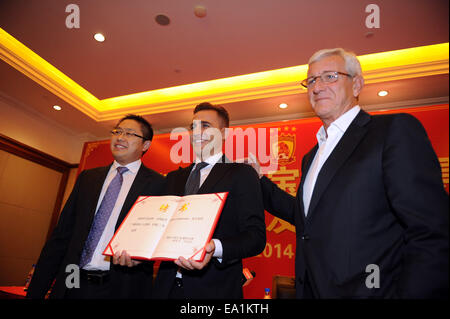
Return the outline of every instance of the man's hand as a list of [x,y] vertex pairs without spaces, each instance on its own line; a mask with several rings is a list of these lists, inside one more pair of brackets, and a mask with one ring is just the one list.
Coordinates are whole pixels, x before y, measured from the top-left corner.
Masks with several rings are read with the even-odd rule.
[[131,259],[130,255],[129,255],[125,250],[120,253],[121,252],[116,252],[113,257],[113,264],[118,265],[130,267],[133,267],[141,263],[140,261],[135,260]]
[[189,270],[200,270],[204,268],[210,261],[215,251],[215,246],[214,241],[211,241],[205,246],[206,254],[202,262],[197,262],[191,259],[184,259],[186,258],[180,256],[177,260],[174,261],[176,265],[184,269]]

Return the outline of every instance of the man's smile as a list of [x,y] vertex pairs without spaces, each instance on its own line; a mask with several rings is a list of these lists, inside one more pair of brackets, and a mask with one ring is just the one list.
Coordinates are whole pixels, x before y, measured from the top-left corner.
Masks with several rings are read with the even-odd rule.
[[126,149],[129,148],[125,145],[119,143],[115,143],[114,146],[114,148],[119,149]]

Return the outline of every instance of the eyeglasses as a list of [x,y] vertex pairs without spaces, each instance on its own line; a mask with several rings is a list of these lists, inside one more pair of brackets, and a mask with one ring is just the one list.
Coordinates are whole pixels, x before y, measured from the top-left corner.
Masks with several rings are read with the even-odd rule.
[[302,86],[309,89],[310,88],[316,83],[318,77],[321,81],[323,83],[332,83],[337,81],[339,77],[339,75],[342,75],[347,76],[352,78],[353,76],[349,74],[336,71],[326,71],[321,74],[317,76],[311,77],[308,78],[302,81],[301,84]]
[[126,138],[130,138],[134,136],[141,138],[145,140],[147,140],[144,137],[137,134],[129,131],[125,131],[121,129],[114,129],[110,131],[111,135],[116,136],[124,135]]

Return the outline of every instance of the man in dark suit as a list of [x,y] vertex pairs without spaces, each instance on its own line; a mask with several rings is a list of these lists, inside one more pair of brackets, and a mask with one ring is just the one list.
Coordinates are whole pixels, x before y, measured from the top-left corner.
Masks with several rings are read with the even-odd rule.
[[180,195],[225,192],[229,193],[211,242],[206,247],[206,256],[202,263],[180,258],[174,262],[162,262],[157,275],[154,290],[155,298],[242,298],[242,259],[259,254],[265,248],[266,238],[264,212],[258,177],[254,170],[246,164],[232,163],[227,162],[222,152],[222,142],[225,137],[225,129],[229,124],[228,112],[222,107],[203,102],[195,108],[191,133],[191,142],[197,157],[195,163],[185,168],[181,168],[168,174],[166,178],[167,194]]
[[448,196],[443,187],[440,165],[424,129],[418,120],[407,114],[372,116],[361,110],[358,104],[358,97],[364,84],[359,62],[355,55],[340,49],[318,51],[309,61],[308,76],[302,83],[308,90],[309,99],[313,109],[324,124],[317,134],[318,144],[302,159],[302,175],[296,198],[290,196],[265,177],[260,180],[266,210],[276,216],[286,220],[296,226],[297,249],[296,254],[296,292],[298,298],[439,298],[448,296],[448,243]]
[[[131,268],[111,264],[109,257],[102,256],[103,250],[139,195],[160,195],[164,188],[164,178],[160,175],[142,164],[141,158],[150,146],[153,135],[152,127],[144,118],[134,115],[128,115],[120,120],[111,133],[111,151],[115,160],[111,165],[83,171],[79,176],[71,194],[61,214],[57,225],[41,253],[27,293],[27,298],[43,298],[55,280],[50,298],[143,298],[151,296],[153,264],[147,263]],[[75,273],[76,266],[80,268],[79,278],[67,278]],[[79,279],[79,286],[75,283]]]

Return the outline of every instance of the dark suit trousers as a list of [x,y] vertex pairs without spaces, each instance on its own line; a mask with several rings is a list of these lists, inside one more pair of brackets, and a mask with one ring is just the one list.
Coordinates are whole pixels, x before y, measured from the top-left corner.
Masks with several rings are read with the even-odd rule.
[[305,275],[303,289],[304,289],[303,294],[303,299],[315,299],[311,285],[308,274],[306,271]]
[[112,286],[112,281],[110,280],[106,282],[101,284],[89,282],[85,278],[81,277],[80,280],[80,288],[75,288],[67,289],[65,297],[67,299],[112,299],[118,297],[114,297],[114,290]]

